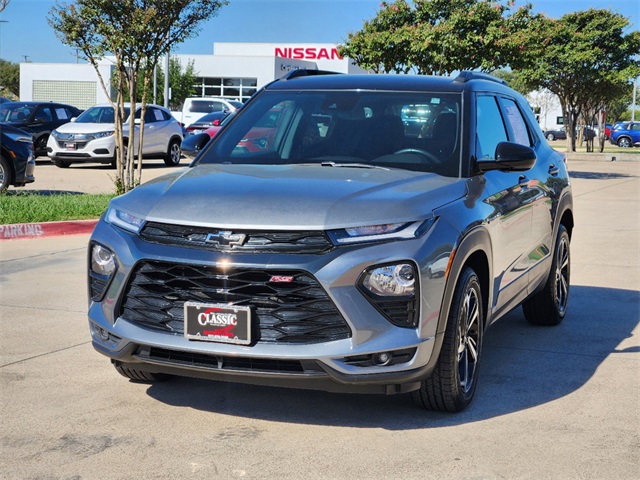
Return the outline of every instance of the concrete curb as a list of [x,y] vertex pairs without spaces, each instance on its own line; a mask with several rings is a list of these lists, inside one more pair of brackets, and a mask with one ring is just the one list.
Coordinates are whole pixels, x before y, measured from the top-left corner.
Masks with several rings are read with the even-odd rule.
[[90,220],[67,221],[20,224],[0,225],[0,240],[10,240],[40,238],[55,236],[89,234],[93,231],[99,219],[92,219]]

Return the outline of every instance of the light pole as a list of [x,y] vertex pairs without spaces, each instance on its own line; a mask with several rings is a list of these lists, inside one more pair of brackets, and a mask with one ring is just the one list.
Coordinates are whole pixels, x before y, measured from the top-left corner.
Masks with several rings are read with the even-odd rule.
[[0,20],[0,59],[2,58],[1,49],[1,34],[2,30],[1,28],[3,23],[9,23],[8,21],[4,20]]

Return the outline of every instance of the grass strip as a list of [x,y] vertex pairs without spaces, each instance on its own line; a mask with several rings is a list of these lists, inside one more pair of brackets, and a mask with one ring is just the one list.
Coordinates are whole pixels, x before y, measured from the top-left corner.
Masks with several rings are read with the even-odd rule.
[[49,194],[45,192],[16,192],[12,191],[0,196],[0,224],[34,223],[53,221],[93,219],[99,218],[106,209],[110,200],[116,196],[112,194]]

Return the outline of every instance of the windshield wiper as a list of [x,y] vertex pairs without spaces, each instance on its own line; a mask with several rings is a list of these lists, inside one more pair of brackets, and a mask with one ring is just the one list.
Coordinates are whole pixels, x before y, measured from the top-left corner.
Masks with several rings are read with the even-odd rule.
[[355,168],[378,169],[387,170],[391,170],[388,168],[376,165],[367,164],[361,163],[338,163],[330,161],[320,162],[320,166],[327,167],[338,167]]

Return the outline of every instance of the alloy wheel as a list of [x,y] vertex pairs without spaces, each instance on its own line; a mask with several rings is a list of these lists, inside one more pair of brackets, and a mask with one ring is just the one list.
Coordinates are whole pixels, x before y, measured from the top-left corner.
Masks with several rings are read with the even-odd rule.
[[556,287],[556,305],[561,315],[564,315],[568,301],[569,279],[569,250],[566,238],[562,238],[558,247],[556,263],[555,281]]
[[481,336],[480,311],[480,304],[477,291],[475,288],[470,287],[465,295],[459,326],[458,361],[458,368],[460,387],[466,393],[472,389],[476,376],[479,357],[479,352]]

